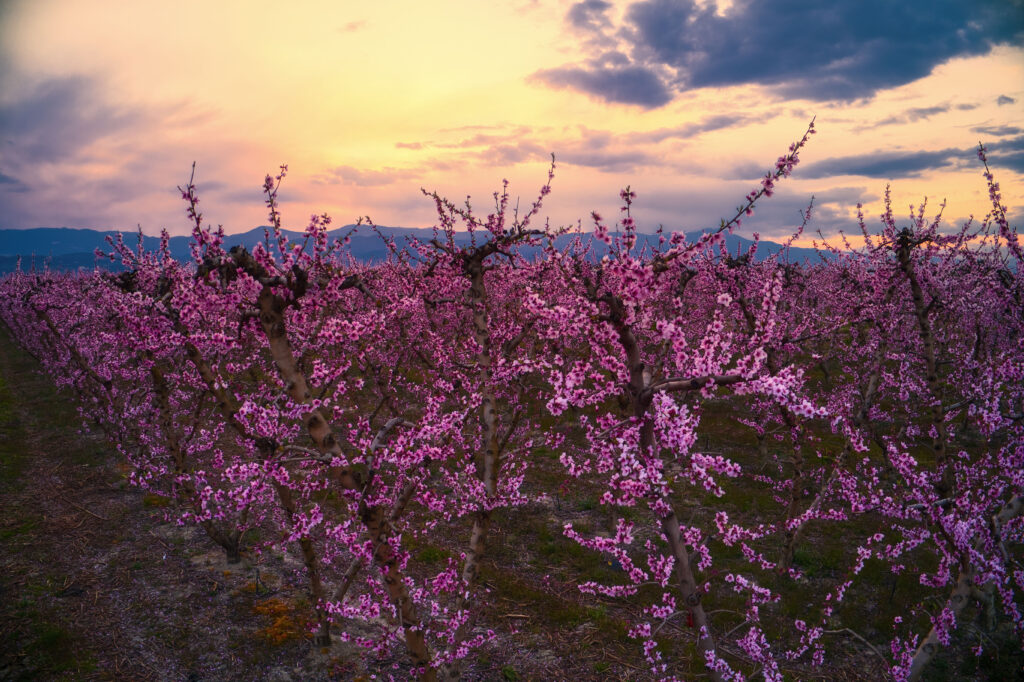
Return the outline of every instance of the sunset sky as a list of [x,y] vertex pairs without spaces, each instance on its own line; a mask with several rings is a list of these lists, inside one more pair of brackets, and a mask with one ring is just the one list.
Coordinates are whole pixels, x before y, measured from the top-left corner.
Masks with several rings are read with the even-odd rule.
[[552,152],[559,166],[544,212],[555,226],[587,219],[592,210],[617,215],[619,189],[629,184],[637,194],[635,216],[643,231],[716,226],[816,116],[817,129],[792,179],[741,230],[779,239],[789,234],[812,195],[817,198],[814,228],[828,234],[850,226],[859,200],[875,223],[888,182],[901,215],[926,196],[936,208],[944,197],[950,222],[988,212],[987,192],[974,149],[983,140],[1016,226],[1024,214],[1024,0],[679,1],[439,0],[432,2],[305,2],[0,0],[0,228],[72,227],[186,234],[189,228],[177,185],[186,183],[193,160],[204,217],[234,233],[267,223],[260,190],[265,173],[290,165],[280,196],[286,227],[302,230],[311,213],[328,212],[338,227],[366,214],[384,226],[434,225],[433,203],[419,192],[421,187],[461,200],[468,194],[484,213],[503,177],[527,206],[543,183]]

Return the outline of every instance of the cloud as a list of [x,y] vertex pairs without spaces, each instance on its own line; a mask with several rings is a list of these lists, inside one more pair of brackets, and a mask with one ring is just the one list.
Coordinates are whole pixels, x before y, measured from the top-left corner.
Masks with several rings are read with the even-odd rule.
[[588,94],[595,98],[617,103],[637,105],[647,108],[657,108],[669,102],[672,98],[672,94],[666,85],[653,69],[643,66],[612,66],[596,65],[587,67],[569,66],[540,70],[530,76],[530,80],[555,88],[566,88],[578,90]]
[[391,184],[400,179],[411,175],[410,171],[388,167],[381,170],[373,170],[359,169],[351,166],[343,165],[331,169],[324,175],[318,176],[316,181],[320,183],[339,183],[364,187],[375,187]]
[[442,133],[461,132],[474,130],[501,130],[504,126],[500,124],[471,124],[469,125],[465,125],[453,127],[442,128],[438,132]]
[[[199,161],[197,183],[201,192],[219,196],[202,211],[209,222],[216,224],[231,216],[220,204],[217,177],[225,177],[231,159],[250,151],[250,142],[220,132],[216,150],[204,141],[206,126],[217,121],[217,115],[185,101],[130,106],[110,101],[111,90],[102,79],[80,76],[37,79],[19,71],[0,99],[0,139],[3,176],[18,182],[0,181],[5,210],[0,222],[3,227],[32,227],[43,225],[132,228],[138,221],[153,230],[165,225],[173,230],[186,229],[176,185],[187,183],[191,161]],[[254,204],[259,211],[262,203],[257,191]]]
[[[425,149],[438,150],[441,154],[425,162],[432,171],[449,171],[467,163],[511,165],[526,162],[547,162],[553,152],[558,163],[597,169],[602,172],[630,172],[641,168],[664,167],[675,168],[672,159],[655,146],[667,139],[690,139],[704,133],[753,122],[764,122],[778,114],[755,115],[730,113],[709,116],[699,121],[675,127],[638,132],[619,132],[577,125],[557,128],[518,126],[475,126],[437,131],[441,133],[470,133],[447,140],[442,139],[416,144]],[[762,176],[766,169],[757,170],[756,177]]]
[[[803,220],[803,213],[811,202],[811,195],[788,189],[781,192],[766,202],[759,202],[754,215],[743,219],[742,231],[746,236],[756,231],[765,239],[781,241],[793,235]],[[864,188],[845,188],[841,187],[825,190],[815,194],[810,220],[805,228],[803,238],[817,238],[819,230],[822,235],[834,235],[840,231],[858,231],[856,220],[851,215],[851,209],[859,202],[869,202],[876,196]]]
[[17,178],[1,173],[0,174],[0,191],[5,192],[23,193],[28,191],[30,188]]
[[[424,149],[436,151],[437,155],[423,162],[423,171],[446,172],[477,164],[489,168],[527,163],[549,163],[554,152],[558,164],[594,168],[602,172],[632,171],[643,166],[660,166],[668,163],[662,154],[652,154],[640,148],[665,137],[678,136],[683,133],[676,129],[655,132],[647,136],[622,133],[618,134],[609,130],[597,130],[578,125],[556,129],[506,125],[502,126],[474,126],[437,131],[441,133],[471,133],[448,140],[441,139],[417,144]],[[709,121],[692,125],[710,128],[726,124],[725,120]]]
[[514,164],[530,160],[542,160],[550,157],[549,151],[539,143],[524,141],[515,143],[497,144],[478,154],[478,158],[485,163],[493,163],[497,165],[508,164]]
[[639,167],[649,165],[656,162],[656,159],[647,153],[634,151],[611,151],[587,150],[585,146],[578,146],[577,148],[560,154],[556,154],[558,161],[571,165],[595,168],[603,172],[630,172],[635,170]]
[[798,169],[801,178],[821,178],[838,175],[854,175],[885,179],[908,176],[916,176],[923,172],[944,167],[958,167],[971,158],[974,150],[966,150],[950,148],[944,150],[912,152],[880,152],[827,159]]
[[584,0],[573,5],[566,15],[566,21],[576,28],[584,31],[599,32],[603,29],[611,27],[611,22],[605,13],[613,6],[603,0]]
[[983,135],[987,135],[995,137],[999,137],[1024,134],[1024,129],[1016,126],[1006,125],[1000,126],[979,126],[971,129],[972,131]]
[[689,139],[703,133],[755,122],[763,122],[772,119],[778,114],[769,114],[753,116],[738,114],[722,114],[709,117],[700,121],[673,128],[664,128],[630,135],[630,139],[638,142],[657,143],[669,138]]
[[[772,169],[770,164],[760,162],[750,161],[739,164],[730,171],[723,175],[728,179],[753,181],[762,178]],[[797,172],[801,174],[803,170],[802,166]]]
[[344,33],[350,33],[359,31],[367,25],[366,20],[357,20],[355,21],[351,21],[338,28],[338,31]]
[[976,109],[980,105],[968,103],[954,105],[944,104],[926,107],[914,107],[889,116],[874,123],[856,126],[852,128],[852,132],[861,132],[885,126],[907,124],[929,119],[934,116],[954,110],[963,111]]
[[605,101],[659,107],[671,100],[673,94],[691,89],[754,84],[769,87],[782,97],[845,102],[873,96],[878,91],[903,85],[928,75],[937,66],[953,58],[985,54],[998,44],[1020,44],[1024,37],[1024,12],[1019,11],[1020,0],[1010,0],[1017,7],[1008,10],[1006,0],[913,0],[897,3],[886,0],[864,0],[860,2],[822,3],[815,0],[737,0],[721,14],[716,3],[691,0],[642,0],[628,5],[619,28],[606,31],[607,9],[603,3],[591,1],[574,4],[565,18],[573,29],[601,30],[606,38],[603,49],[586,40],[584,48],[607,50],[611,39],[629,56],[630,64],[610,70],[586,61],[534,73],[534,80],[555,87],[571,87]]
[[457,143],[458,147],[475,148],[471,158],[489,165],[496,163],[512,164],[527,161],[549,161],[551,153],[555,153],[558,164],[562,164],[593,168],[603,172],[631,172],[639,167],[661,163],[660,159],[636,148],[636,144],[607,130],[595,130],[577,125],[578,135],[570,137],[565,133],[553,139],[540,137],[524,128],[520,134],[495,136],[477,135]]
[[1024,150],[1024,135],[1015,138],[994,143],[990,145],[990,149],[995,150],[1008,150],[1019,151]]
[[1016,103],[1016,99],[1009,96],[1004,95],[1000,95],[997,99],[997,105],[999,106],[1008,105]]
[[929,74],[934,67],[954,57],[987,53],[993,44],[1013,42],[1024,32],[1024,14],[1006,11],[1005,1],[985,0],[967,3],[960,0],[934,0],[894,3],[887,0],[835,3],[822,3],[811,0],[778,0],[772,3],[738,0],[724,17],[716,14],[713,6],[701,9],[692,3],[650,0],[633,4],[627,12],[638,50],[650,60],[676,68],[685,87],[700,87],[755,83],[776,87],[782,95],[817,100],[850,100],[872,95],[875,91],[905,84]]
[[1014,138],[1003,140],[987,145],[987,157],[990,166],[1009,169],[1018,173],[1024,173],[1024,134]]
[[431,148],[438,149],[467,149],[506,144],[513,140],[521,140],[531,137],[534,131],[530,127],[522,125],[471,125],[454,128],[447,128],[436,131],[442,136],[448,136],[452,133],[461,133],[470,135],[458,139],[438,140],[408,143],[402,142],[396,143],[396,148],[417,149]]
[[1009,225],[1015,227],[1019,230],[1021,226],[1024,226],[1024,211],[1014,212],[1008,213],[1007,217]]
[[876,123],[873,127],[914,122],[921,120],[925,120],[937,114],[948,112],[950,109],[950,105],[939,105],[939,106],[912,108],[898,114],[893,115]]
[[[745,183],[727,183],[701,187],[688,183],[645,191],[641,190],[632,211],[642,232],[651,233],[661,224],[668,231],[686,232],[716,227],[723,218],[730,219],[748,188]],[[802,213],[811,201],[811,194],[781,186],[772,198],[760,201],[752,217],[744,216],[737,234],[749,238],[757,231],[763,239],[780,241],[792,235],[802,220]],[[811,222],[807,227],[804,238],[812,237],[819,228],[824,234],[833,234],[840,229],[856,229],[856,222],[851,216],[851,209],[858,201],[871,202],[876,196],[863,187],[838,187],[820,192],[815,199]],[[611,215],[615,211],[602,209],[602,215]]]
[[520,127],[517,131],[512,131],[494,134],[478,133],[469,137],[458,140],[447,142],[435,142],[430,145],[436,148],[455,149],[487,147],[498,144],[505,144],[511,139],[518,139],[528,135],[528,129],[524,127]]
[[50,79],[40,82],[16,99],[0,104],[0,139],[10,143],[5,149],[5,155],[15,158],[19,164],[45,164],[73,158],[82,150],[95,142],[112,137],[125,137],[126,131],[145,120],[140,112],[120,110],[100,102],[93,95],[100,88],[97,82],[80,76]]
[[[458,150],[440,158],[436,157],[427,162],[427,168],[433,171],[449,172],[464,167],[472,163],[477,163],[489,169],[501,166],[513,165],[527,161],[550,162],[551,149],[536,140],[509,140],[514,138],[502,137],[489,144],[468,143],[464,144],[455,143],[437,146],[446,149]],[[564,161],[559,154],[559,162]]]
[[952,147],[932,152],[882,152],[841,157],[817,162],[799,170],[802,177],[811,178],[827,177],[833,175],[861,175],[866,177],[891,178],[918,175],[927,171],[943,168],[966,168],[977,160],[977,150],[957,150]]
[[990,158],[989,163],[991,167],[1000,168],[1005,168],[1013,171],[1017,173],[1024,174],[1024,151],[1019,150],[1000,155],[995,159]]
[[[264,202],[266,198],[261,188],[248,186],[244,187],[237,187],[223,191],[217,197],[218,202],[228,202],[254,206]],[[284,199],[292,199],[291,193],[284,194]]]

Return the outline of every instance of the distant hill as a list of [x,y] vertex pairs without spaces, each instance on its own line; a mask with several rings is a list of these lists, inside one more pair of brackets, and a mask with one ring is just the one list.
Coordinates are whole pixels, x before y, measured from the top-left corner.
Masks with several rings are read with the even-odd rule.
[[[105,252],[110,250],[105,238],[115,236],[117,232],[64,228],[35,228],[22,230],[0,230],[0,273],[14,272],[20,257],[23,269],[70,271],[98,267],[109,270],[120,270],[120,264],[95,257],[94,252],[97,248]],[[368,228],[348,225],[328,232],[330,240],[350,235],[349,249],[356,259],[366,262],[381,261],[387,257],[388,249],[380,237]],[[378,227],[380,234],[394,239],[401,248],[411,236],[426,241],[433,237],[434,230],[427,228]],[[265,228],[259,227],[244,233],[225,236],[225,248],[240,245],[250,248],[264,239]],[[172,257],[182,262],[190,260],[189,237],[180,236],[170,238],[169,245]],[[790,260],[799,262],[807,259],[816,263],[820,257],[814,249],[790,248]],[[752,241],[737,235],[728,235],[725,241],[731,253],[748,249]],[[782,249],[779,243],[761,240],[757,256],[760,260]],[[160,238],[146,235],[143,239],[144,248],[155,251],[159,246]],[[640,234],[640,245],[658,246],[658,235]],[[124,233],[124,241],[133,248],[137,243],[137,233]],[[607,250],[601,243],[594,245],[593,255],[600,258]],[[468,244],[469,233],[457,233],[456,241]],[[291,240],[302,240],[301,232],[285,231]],[[572,237],[562,236],[556,244],[564,247]],[[701,232],[690,232],[686,236],[693,241]]]

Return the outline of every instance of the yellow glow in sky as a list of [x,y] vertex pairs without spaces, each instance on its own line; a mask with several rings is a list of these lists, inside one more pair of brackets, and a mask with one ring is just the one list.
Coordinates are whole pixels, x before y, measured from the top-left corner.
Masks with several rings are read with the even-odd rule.
[[[779,95],[780,82],[743,82],[688,88],[679,85],[688,74],[631,37],[639,30],[631,2],[615,3],[584,20],[574,2],[299,2],[52,2],[10,2],[2,9],[4,152],[0,162],[11,210],[3,227],[60,226],[187,232],[184,208],[174,187],[186,181],[193,159],[206,218],[239,232],[267,222],[259,191],[263,175],[286,162],[291,170],[281,192],[286,225],[300,229],[311,213],[329,212],[340,226],[368,213],[381,225],[432,225],[432,204],[418,193],[421,186],[459,199],[470,193],[483,205],[504,176],[527,201],[544,181],[551,151],[559,159],[553,195],[546,206],[554,224],[572,223],[595,210],[615,214],[618,189],[629,184],[638,192],[637,215],[640,226],[692,229],[708,226],[730,210],[815,116],[819,132],[803,154],[804,163],[752,228],[780,238],[795,224],[795,210],[815,194],[826,232],[850,218],[859,199],[876,215],[888,170],[856,171],[855,157],[878,155],[886,161],[899,205],[929,197],[949,199],[948,217],[957,219],[987,211],[987,197],[979,166],[963,154],[987,136],[1011,156],[1024,118],[1024,49],[1007,43],[984,54],[952,55],[927,74],[858,99],[813,101]],[[545,70],[576,67],[602,74],[642,66],[668,86],[672,98],[658,106],[610,100],[601,89],[554,85]],[[1019,160],[996,170],[1013,215],[1024,197]],[[934,171],[905,165],[904,156],[934,152]],[[608,82],[622,100],[634,97],[633,82]],[[719,18],[748,10],[743,3],[719,3]]]

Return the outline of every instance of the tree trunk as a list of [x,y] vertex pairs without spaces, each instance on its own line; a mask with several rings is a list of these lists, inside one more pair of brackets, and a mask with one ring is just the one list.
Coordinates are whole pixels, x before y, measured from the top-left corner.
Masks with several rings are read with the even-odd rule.
[[935,487],[940,499],[947,498],[952,494],[954,487],[953,471],[947,455],[948,433],[941,397],[941,391],[938,379],[935,339],[924,298],[923,291],[916,275],[910,255],[913,246],[906,240],[897,250],[899,263],[910,284],[915,315],[918,325],[920,338],[922,342],[926,373],[926,380],[931,400],[929,412],[930,420],[935,430],[932,440],[937,476]]
[[[432,657],[426,642],[418,616],[398,564],[397,556],[387,542],[379,542],[373,558],[382,571],[389,597],[399,613],[407,647],[415,666],[424,670],[421,678],[427,682],[436,681],[436,670],[430,667]],[[285,300],[274,293],[268,285],[259,294],[260,320],[274,362],[290,396],[294,401],[309,405],[311,394],[306,378],[298,366],[288,339],[284,318]],[[306,429],[319,451],[329,457],[344,456],[326,418],[319,409],[311,409],[304,418]],[[385,511],[377,506],[367,508],[361,519],[371,537],[385,538],[387,529]],[[333,477],[345,488],[351,490],[363,490],[362,477],[349,466],[333,471]]]
[[[842,450],[836,458],[830,475],[823,482],[807,511],[808,517],[792,528],[787,528],[785,532],[783,550],[778,566],[778,571],[785,574],[792,566],[795,549],[805,531],[809,518],[819,510],[830,487],[853,451],[853,445],[848,438]],[[868,421],[868,414],[873,404],[878,387],[885,355],[887,351],[887,344],[881,340],[876,350],[874,370],[868,378],[858,410],[853,416],[851,421],[854,428],[859,428]],[[794,516],[788,510],[786,518],[787,522]]]
[[[950,609],[954,616],[954,628],[960,614],[974,594],[976,587],[974,583],[975,569],[968,559],[964,559],[957,582],[945,606]],[[937,628],[933,626],[929,633],[919,645],[912,660],[907,682],[915,682],[920,679],[925,669],[940,649],[941,645]],[[1007,522],[1024,513],[1024,496],[1016,496],[1004,505],[998,514],[993,517],[992,524],[996,542],[1000,542],[998,535],[1002,526]],[[976,544],[981,547],[984,539],[979,539]]]
[[[697,649],[703,654],[705,667],[713,682],[724,682],[724,678],[719,671],[710,666],[708,659],[717,660],[718,656],[709,618],[701,603],[701,597],[677,516],[669,499],[663,497],[662,501],[672,510],[668,515],[659,518],[659,522],[674,557],[678,590],[698,632]],[[653,420],[648,415],[651,398],[649,391],[650,375],[641,359],[640,350],[635,336],[624,320],[621,301],[612,298],[610,318],[617,330],[630,370],[629,392],[634,414],[640,424],[639,449],[644,456],[653,457],[657,455]]]
[[[478,475],[483,483],[487,501],[493,500],[497,493],[497,481],[499,453],[498,420],[496,409],[496,396],[492,384],[492,342],[487,311],[487,294],[485,286],[482,259],[472,259],[467,266],[470,281],[469,300],[473,313],[474,339],[480,350],[477,354],[477,377],[482,397],[479,415],[482,432],[482,461],[478,466]],[[492,519],[490,510],[483,505],[476,511],[465,563],[461,575],[465,587],[456,601],[456,612],[463,610],[473,598],[481,564],[486,552],[486,543]],[[458,661],[453,661],[443,667],[441,677],[446,680],[456,680],[460,678]],[[457,646],[468,634],[471,623],[468,619],[455,632],[453,645]]]

